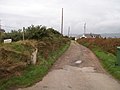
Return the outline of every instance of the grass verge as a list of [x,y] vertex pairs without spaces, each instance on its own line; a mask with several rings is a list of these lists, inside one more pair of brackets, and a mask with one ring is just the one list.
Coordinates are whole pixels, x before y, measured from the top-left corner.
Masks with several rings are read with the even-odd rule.
[[11,87],[13,87],[12,89],[20,87],[26,87],[30,86],[39,81],[43,79],[42,78],[46,75],[53,64],[58,58],[59,57],[66,51],[70,44],[69,42],[68,44],[66,44],[62,46],[61,47],[59,50],[55,51],[49,55],[48,59],[46,61],[43,57],[42,59],[42,56],[38,55],[38,58],[40,63],[36,65],[30,65],[24,70],[22,75],[13,77],[5,80],[2,80],[0,83],[0,90],[5,90]]
[[100,60],[100,61],[102,65],[106,70],[108,73],[109,73],[115,78],[119,80],[120,80],[120,66],[117,66],[116,64],[117,60],[116,56],[110,53],[105,51],[99,47],[94,45],[92,45],[92,47],[88,44],[90,43],[83,43],[85,44],[81,44],[91,49]]
[[103,67],[114,77],[119,80],[120,80],[120,66],[117,66],[116,64],[117,60],[116,56],[110,53],[106,52],[98,47],[97,48],[93,48],[92,50],[101,61],[100,61]]

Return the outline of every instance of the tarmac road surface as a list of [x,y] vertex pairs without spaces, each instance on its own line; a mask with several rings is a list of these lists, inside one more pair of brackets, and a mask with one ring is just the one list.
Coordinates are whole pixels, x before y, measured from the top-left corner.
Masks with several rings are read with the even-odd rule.
[[70,46],[68,50],[61,56],[53,66],[49,73],[43,78],[43,80],[37,83],[31,87],[25,88],[20,88],[17,90],[120,90],[120,84],[108,74],[105,71],[100,64],[98,59],[97,58],[90,50],[83,46],[73,41],[72,41]]

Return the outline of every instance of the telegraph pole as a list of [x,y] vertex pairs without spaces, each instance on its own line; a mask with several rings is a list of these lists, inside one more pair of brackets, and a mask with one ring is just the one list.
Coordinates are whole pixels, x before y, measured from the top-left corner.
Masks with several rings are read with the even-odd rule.
[[86,32],[86,22],[84,25],[84,36]]
[[1,28],[2,25],[1,24],[1,19],[0,22],[0,30]]
[[23,42],[25,38],[24,37],[24,33],[25,27],[23,27]]
[[62,13],[61,24],[61,34],[63,34],[63,7],[62,9]]
[[68,28],[68,38],[70,35],[70,25]]
[[[0,44],[2,42],[2,38],[1,37],[2,37],[2,33],[0,32]],[[1,19],[0,21],[0,30],[1,28]]]

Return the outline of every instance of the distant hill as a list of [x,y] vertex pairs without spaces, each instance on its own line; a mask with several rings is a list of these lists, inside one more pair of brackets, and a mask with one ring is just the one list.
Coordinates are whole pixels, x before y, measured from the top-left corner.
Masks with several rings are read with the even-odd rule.
[[[102,33],[104,34],[99,34],[103,37],[110,38],[108,37],[113,38],[120,38],[120,33]],[[83,35],[84,34],[78,34],[80,35],[76,34],[70,34],[71,37],[79,37]]]
[[100,35],[103,37],[109,38],[107,37],[116,38],[120,38],[120,33],[105,33]]

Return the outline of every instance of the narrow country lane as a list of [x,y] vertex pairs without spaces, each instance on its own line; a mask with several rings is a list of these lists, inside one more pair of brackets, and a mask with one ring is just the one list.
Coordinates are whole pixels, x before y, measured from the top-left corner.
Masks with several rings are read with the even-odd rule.
[[120,90],[120,84],[108,74],[105,71],[100,64],[98,59],[97,58],[90,50],[83,46],[73,41],[72,41],[70,46],[68,50],[62,55],[54,65],[50,71],[43,79],[43,80],[37,83],[31,87],[25,88],[21,88],[17,90]]

